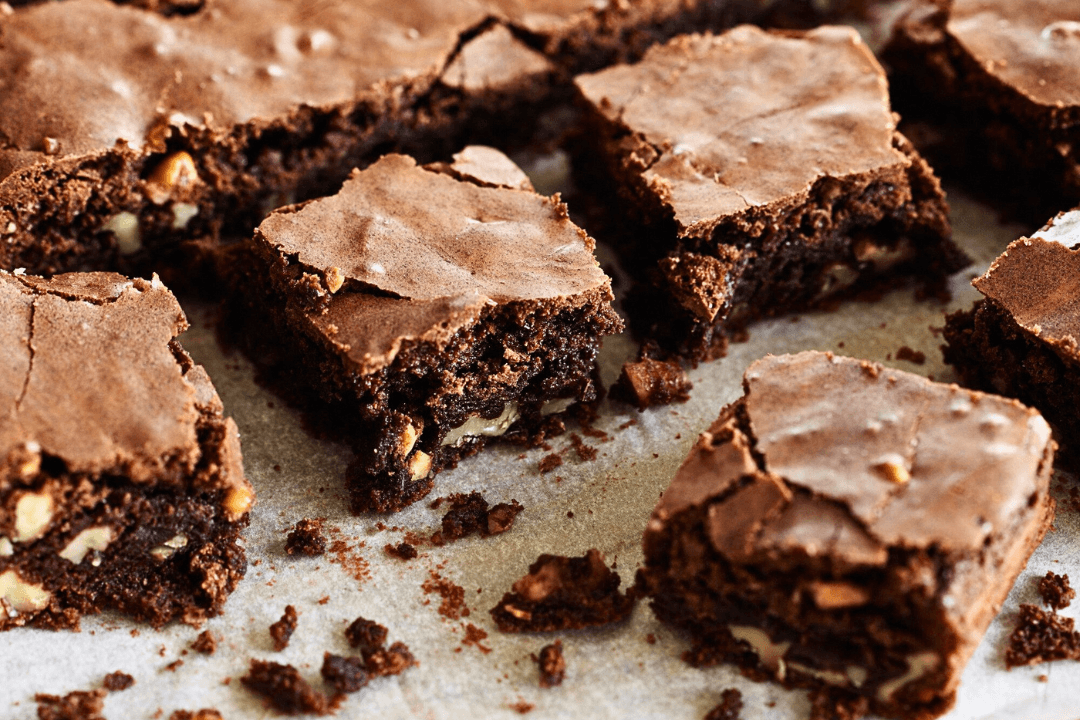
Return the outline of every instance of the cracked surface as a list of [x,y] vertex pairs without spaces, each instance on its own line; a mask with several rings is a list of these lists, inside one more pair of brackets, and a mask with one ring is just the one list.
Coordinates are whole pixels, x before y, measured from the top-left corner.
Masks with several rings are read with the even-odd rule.
[[842,694],[868,696],[874,712],[890,717],[935,718],[951,705],[963,666],[1053,516],[1048,484],[1054,448],[1047,423],[1034,411],[1007,399],[941,384],[875,364],[813,351],[789,356],[769,356],[751,365],[744,376],[745,397],[728,407],[701,438],[656,507],[645,534],[646,567],[639,576],[662,619],[690,630],[699,641],[691,656],[696,663],[736,662],[747,672],[803,687],[836,687]]

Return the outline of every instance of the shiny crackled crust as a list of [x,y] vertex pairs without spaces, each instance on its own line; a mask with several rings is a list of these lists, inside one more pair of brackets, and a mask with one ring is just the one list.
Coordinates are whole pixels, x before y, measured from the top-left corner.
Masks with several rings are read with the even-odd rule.
[[601,338],[622,328],[612,307],[610,284],[593,255],[594,242],[570,221],[561,202],[535,194],[522,172],[497,150],[469,148],[448,166],[419,167],[411,158],[392,154],[353,176],[338,195],[273,213],[234,260],[237,289],[230,303],[236,327],[250,353],[287,393],[318,415],[335,417],[336,432],[353,443],[358,453],[349,473],[354,510],[393,511],[426,495],[437,473],[497,437],[535,444],[560,429],[567,409],[597,399],[596,356]]
[[741,27],[718,36],[686,36],[650,51],[642,62],[579,77],[576,83],[592,129],[578,169],[609,192],[611,235],[636,283],[626,304],[637,333],[659,341],[668,350],[698,360],[722,354],[727,334],[754,318],[816,305],[894,276],[913,275],[933,284],[969,262],[951,240],[944,193],[930,168],[895,127],[883,71],[851,29],[824,28],[806,33],[781,33]]
[[726,408],[699,441],[654,511],[644,538],[645,566],[638,577],[660,618],[690,632],[696,643],[688,658],[693,663],[734,662],[750,676],[867,699],[872,712],[888,717],[932,719],[952,707],[962,668],[1053,517],[1053,502],[1047,493],[1054,449],[1046,423],[1034,412],[1012,401],[930,381],[869,363],[817,353],[759,360],[746,371],[746,396]]
[[151,282],[105,273],[59,275],[52,280],[4,273],[0,275],[0,335],[5,361],[0,373],[0,459],[0,629],[26,624],[50,628],[77,627],[80,616],[112,608],[158,626],[176,618],[195,624],[216,613],[247,568],[239,533],[245,526],[254,495],[243,474],[237,426],[222,413],[222,405],[203,367],[195,365],[173,338],[187,326],[176,299],[155,279]]

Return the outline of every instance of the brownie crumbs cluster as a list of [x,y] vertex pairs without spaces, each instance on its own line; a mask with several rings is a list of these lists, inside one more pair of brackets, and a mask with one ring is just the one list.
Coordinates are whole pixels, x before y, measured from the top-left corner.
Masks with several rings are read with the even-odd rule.
[[359,616],[344,632],[350,646],[360,651],[360,656],[344,657],[325,652],[321,673],[324,680],[340,693],[350,693],[358,691],[374,678],[399,674],[417,663],[406,644],[399,642],[386,646],[388,631],[386,626]]
[[191,644],[191,648],[197,652],[207,655],[212,655],[216,652],[218,641],[214,634],[209,629],[201,632]]
[[125,690],[131,687],[135,684],[135,679],[129,674],[120,671],[116,671],[105,676],[103,680],[103,688],[110,692],[116,692]]
[[451,542],[476,534],[486,538],[506,532],[511,528],[517,516],[525,509],[515,500],[490,506],[487,500],[478,492],[455,495],[450,498],[451,506],[441,521],[442,530],[434,534],[431,539],[433,544],[440,545]]
[[104,698],[107,694],[106,690],[99,689],[91,691],[74,691],[62,696],[37,693],[34,698],[38,705],[37,712],[39,720],[106,720],[101,714],[104,706]]
[[497,626],[502,632],[544,632],[603,625],[624,621],[633,609],[635,597],[619,592],[620,576],[606,565],[602,554],[597,549],[590,549],[584,556],[572,558],[546,554],[542,555],[530,566],[528,574],[518,580],[490,612]]
[[1070,585],[1068,574],[1058,575],[1049,570],[1038,582],[1038,592],[1044,603],[1056,611],[1069,607],[1076,594],[1074,589]]
[[327,542],[323,532],[323,521],[319,519],[309,519],[305,518],[298,521],[286,537],[285,551],[290,555],[302,555],[311,557],[324,555],[327,548]]
[[740,720],[743,706],[742,694],[738,689],[728,688],[721,693],[721,699],[720,703],[709,711],[705,716],[704,720]]
[[297,626],[298,616],[294,606],[287,605],[281,618],[269,627],[269,632],[273,642],[274,651],[280,651],[286,648]]
[[1051,610],[1045,611],[1035,605],[1021,604],[1016,627],[1009,637],[1005,655],[1007,669],[1058,660],[1080,660],[1080,633],[1074,629],[1074,619],[1059,616],[1056,611],[1067,608],[1075,596],[1075,591],[1071,588],[1067,574],[1061,576],[1049,571],[1038,582],[1038,592],[1043,601]]
[[557,640],[553,643],[545,646],[540,650],[537,659],[539,674],[539,684],[541,688],[548,689],[562,684],[566,673],[566,661],[563,653],[561,640]]
[[241,682],[252,691],[265,697],[275,709],[284,714],[309,714],[326,715],[336,706],[333,700],[310,686],[294,666],[252,659],[248,673],[241,678]]
[[625,363],[617,380],[611,391],[611,396],[629,403],[641,410],[654,406],[685,402],[689,400],[692,384],[678,361],[644,358],[639,361]]

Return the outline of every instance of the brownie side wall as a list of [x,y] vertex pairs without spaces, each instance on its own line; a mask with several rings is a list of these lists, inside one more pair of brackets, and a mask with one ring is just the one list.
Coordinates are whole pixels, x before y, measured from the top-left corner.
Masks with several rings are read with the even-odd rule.
[[1074,361],[1066,360],[1046,344],[1020,327],[1007,311],[992,300],[985,299],[976,303],[970,311],[959,311],[947,316],[943,335],[946,342],[942,349],[945,362],[955,367],[964,386],[1012,397],[1039,410],[1055,427],[1064,452],[1072,456],[1080,446],[1080,420],[1075,409],[1080,406],[1080,366]]

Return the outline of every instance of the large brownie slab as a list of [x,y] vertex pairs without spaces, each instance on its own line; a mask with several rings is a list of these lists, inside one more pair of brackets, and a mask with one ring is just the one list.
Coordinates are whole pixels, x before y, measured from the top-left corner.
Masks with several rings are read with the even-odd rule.
[[812,8],[806,0],[779,3],[754,0],[637,0],[633,2],[479,0],[383,2],[348,0],[311,7],[291,0],[214,0],[207,2],[70,0],[26,5],[0,15],[0,217],[0,267],[38,272],[153,266],[175,272],[168,280],[189,281],[186,268],[213,250],[222,231],[246,236],[273,207],[336,191],[351,170],[392,149],[431,154],[460,145],[458,136],[507,139],[529,135],[532,120],[568,74],[639,56],[650,44],[679,32],[764,18],[766,13]]
[[592,119],[591,165],[605,168],[602,181],[616,189],[615,214],[630,221],[611,236],[638,285],[628,308],[638,332],[696,360],[723,351],[725,331],[751,318],[810,306],[881,278],[907,272],[934,281],[966,264],[964,256],[951,242],[944,194],[929,168],[894,127],[884,72],[851,28],[825,27],[805,33],[769,32],[744,25],[721,35],[684,36],[649,51],[641,62],[577,77],[576,84]]
[[898,24],[885,56],[890,65],[898,109],[913,126],[912,134],[939,168],[1003,203],[1002,207],[1037,226],[1045,219],[1080,202],[1080,81],[1075,69],[1080,63],[1080,5],[1070,0],[953,0],[949,2],[920,0]]
[[450,165],[422,167],[404,155],[389,155],[351,177],[337,195],[277,211],[260,226],[249,249],[235,263],[239,286],[232,309],[250,352],[296,398],[318,398],[335,406],[315,410],[316,414],[334,414],[340,430],[349,416],[359,424],[347,432],[359,452],[350,479],[354,510],[396,510],[428,493],[439,470],[478,450],[489,437],[536,441],[563,426],[561,418],[571,406],[596,400],[595,361],[601,338],[622,328],[611,306],[611,285],[593,257],[594,242],[568,219],[564,204],[533,192],[526,176],[505,156],[491,148],[469,147]]
[[660,618],[689,632],[696,642],[691,656],[698,662],[733,662],[753,677],[819,690],[884,717],[935,718],[953,706],[961,672],[1017,576],[1053,519],[1053,501],[1047,493],[1054,451],[1049,426],[1037,412],[1011,400],[939,383],[864,361],[808,352],[761,359],[746,369],[743,397],[724,409],[715,423],[702,435],[654,510],[644,535],[645,566],[639,576]]
[[243,473],[237,427],[222,412],[222,404],[203,367],[194,364],[175,339],[188,326],[179,304],[160,281],[131,280],[111,273],[63,274],[50,280],[0,271],[0,630],[25,624],[51,628],[77,626],[80,615],[112,608],[157,625],[176,618],[195,623],[217,613],[247,567],[239,532],[245,526],[254,495]]
[[965,385],[1016,398],[1039,409],[1058,430],[1063,449],[1072,457],[1080,446],[1080,394],[1080,251],[1080,209],[1060,214],[1039,231],[1014,241],[973,284],[986,297],[968,311],[960,311],[948,317],[944,334],[947,344],[943,349],[945,360],[956,368]]

